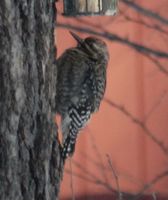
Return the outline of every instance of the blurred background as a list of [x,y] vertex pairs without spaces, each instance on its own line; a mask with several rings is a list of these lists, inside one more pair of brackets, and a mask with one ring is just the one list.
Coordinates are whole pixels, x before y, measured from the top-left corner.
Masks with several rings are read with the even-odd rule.
[[104,99],[101,105],[99,112],[93,116],[86,128],[82,130],[77,142],[76,150],[72,160],[67,160],[63,179],[61,187],[60,200],[71,199],[74,195],[76,199],[110,199],[114,192],[119,190],[128,193],[136,194],[140,193],[148,195],[152,199],[159,199],[159,195],[168,198],[168,9],[168,1],[164,0],[160,1],[156,0],[119,0],[119,13],[115,16],[73,17],[66,17],[62,15],[62,0],[55,3],[58,11],[56,32],[57,56],[58,58],[66,49],[75,46],[76,43],[69,33],[69,29],[84,38],[90,35],[102,38],[107,44],[110,54],[110,60],[107,72],[107,87]]

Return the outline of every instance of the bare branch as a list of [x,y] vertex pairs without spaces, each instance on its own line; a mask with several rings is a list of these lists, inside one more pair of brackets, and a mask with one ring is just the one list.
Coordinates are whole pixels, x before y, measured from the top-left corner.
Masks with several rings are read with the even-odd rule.
[[116,181],[116,183],[118,194],[118,200],[123,200],[122,195],[120,188],[118,176],[112,164],[112,162],[110,157],[107,153],[106,157],[107,155],[107,159],[112,172],[114,177]]
[[145,56],[154,63],[157,68],[166,75],[168,75],[168,71],[158,60],[158,59],[152,57],[151,55],[143,54]]
[[89,135],[90,136],[90,140],[92,144],[93,149],[96,154],[96,157],[99,158],[99,160],[98,158],[99,163],[97,167],[104,178],[105,182],[108,183],[108,179],[106,173],[105,169],[104,171],[105,168],[101,154],[97,146],[94,138],[92,134],[91,135],[91,131]]
[[72,200],[75,200],[74,185],[73,182],[73,175],[72,164],[72,160],[70,157],[69,161],[70,167],[70,177],[71,175],[70,180],[70,186],[72,193]]
[[124,115],[128,117],[143,130],[146,135],[151,138],[154,143],[158,145],[160,149],[164,152],[165,155],[168,155],[168,149],[163,142],[152,133],[145,124],[145,123],[140,120],[123,107],[124,106],[119,105],[112,101],[106,98],[103,100],[111,106],[122,112]]
[[126,20],[134,23],[139,24],[149,29],[151,29],[163,34],[166,34],[164,35],[168,36],[168,32],[161,27],[160,25],[156,24],[150,24],[144,21],[145,20],[140,20],[134,19],[126,14],[124,13],[126,12],[121,11],[120,12],[123,16],[125,19]]
[[110,183],[109,185],[106,181],[103,181],[98,178],[96,178],[98,177],[89,171],[83,166],[79,163],[73,160],[74,161],[72,161],[75,166],[82,170],[82,171],[85,175],[85,179],[87,179],[87,177],[89,177],[89,181],[95,183],[97,183],[104,186],[105,187],[109,190],[113,190],[111,186],[110,187]]
[[[92,174],[92,173],[85,169],[85,167],[81,167],[83,166],[77,162],[73,160],[73,164],[77,167],[82,170],[82,174],[81,174],[74,172],[73,171],[73,175],[77,177],[82,180],[87,181],[94,184],[99,185],[103,187],[113,194],[115,197],[117,194],[119,192],[112,188],[112,186],[110,184],[103,181]],[[129,199],[129,200],[134,197],[134,195],[124,192],[122,192],[123,199]],[[65,172],[69,174],[70,172],[71,174],[71,170],[65,169]]]
[[167,95],[168,94],[168,90],[165,90],[164,92],[160,97],[156,103],[155,103],[147,114],[145,118],[145,121],[147,121],[151,115],[151,114],[155,112],[155,111],[161,104]]
[[[77,167],[82,170],[82,175],[74,172],[73,175],[74,175],[79,178],[83,180],[90,181],[88,182],[96,184],[101,185],[109,191],[113,193],[117,193],[116,192],[112,187],[111,185],[105,182],[98,178],[90,172],[83,167],[82,166],[82,165],[77,162],[73,160],[73,164]],[[71,171],[67,169],[64,170],[68,173],[71,173]]]
[[168,19],[167,19],[162,16],[161,16],[157,13],[150,10],[146,8],[144,8],[138,4],[133,1],[129,0],[122,0],[122,2],[131,8],[143,15],[147,17],[153,18],[154,19],[166,25],[168,25]]
[[153,200],[157,200],[157,197],[155,192],[152,193]]
[[145,185],[140,191],[140,192],[137,193],[135,197],[134,199],[133,197],[133,200],[137,200],[141,198],[144,193],[145,192],[155,185],[158,181],[159,183],[159,181],[167,176],[168,176],[168,171],[165,171],[163,172],[158,175],[150,182]]
[[102,37],[103,37],[111,41],[119,42],[120,43],[126,45],[145,56],[152,61],[159,70],[167,76],[168,76],[168,71],[165,67],[161,65],[157,58],[156,59],[152,57],[152,55],[156,57],[164,58],[168,59],[168,53],[157,50],[152,49],[143,45],[138,44],[129,40],[125,38],[123,38],[115,34],[107,32],[108,31],[101,32],[101,33],[96,31],[92,29],[87,27],[88,28],[83,28],[81,27],[68,24],[63,24],[59,23],[58,22],[57,27],[59,27],[76,30],[76,31],[83,32],[96,35]]
[[81,27],[68,24],[57,23],[57,27],[59,27],[71,29],[81,32],[84,32],[96,35],[103,37],[112,41],[116,41],[133,48],[137,51],[140,52],[146,53],[150,55],[154,55],[154,56],[168,59],[168,53],[166,52],[161,51],[150,48],[145,46],[146,45],[141,45],[131,41],[125,38],[123,38],[113,33],[107,32],[108,31],[101,33],[103,32],[98,32],[92,29],[88,28],[83,28]]
[[[93,175],[84,168],[86,167],[82,167],[82,165],[75,161],[73,161],[73,164],[81,170],[82,170],[82,174],[81,174],[74,172],[73,171],[73,175],[82,180],[85,181],[98,185],[102,186],[103,187],[113,194],[115,198],[118,193],[119,192],[112,188],[112,186],[110,184],[105,182]],[[136,196],[134,195],[126,192],[122,192],[122,198],[126,200],[127,199],[129,200],[134,198]],[[71,173],[71,170],[67,169],[65,169],[65,172],[69,174]]]

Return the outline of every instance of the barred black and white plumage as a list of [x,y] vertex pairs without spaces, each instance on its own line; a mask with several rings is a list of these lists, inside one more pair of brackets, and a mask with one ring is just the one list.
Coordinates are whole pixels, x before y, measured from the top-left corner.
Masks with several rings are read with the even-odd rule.
[[101,40],[94,37],[88,37],[85,39],[80,38],[75,34],[71,32],[72,36],[76,39],[78,43],[77,47],[68,49],[65,51],[57,61],[57,65],[58,69],[57,86],[56,107],[57,113],[61,115],[61,123],[62,127],[63,139],[62,158],[64,159],[69,156],[73,154],[78,133],[83,128],[90,118],[92,113],[96,112],[98,110],[105,91],[106,83],[106,69],[109,57],[108,51],[105,43]]
[[78,103],[80,104],[76,106],[74,105],[70,108],[69,112],[69,116],[71,120],[71,121],[69,124],[69,133],[65,140],[64,145],[62,151],[62,156],[64,160],[68,155],[72,155],[75,149],[75,144],[77,137],[77,135],[80,129],[82,129],[85,124],[86,124],[90,117],[91,113],[91,105],[89,101],[85,101],[85,102]]

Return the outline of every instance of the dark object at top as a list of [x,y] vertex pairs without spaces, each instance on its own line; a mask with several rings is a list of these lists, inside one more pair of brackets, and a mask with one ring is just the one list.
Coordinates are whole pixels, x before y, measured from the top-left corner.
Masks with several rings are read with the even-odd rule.
[[65,0],[63,1],[64,5],[64,13],[62,13],[66,16],[78,16],[82,15],[86,16],[95,15],[114,15],[117,13],[118,9],[118,0]]

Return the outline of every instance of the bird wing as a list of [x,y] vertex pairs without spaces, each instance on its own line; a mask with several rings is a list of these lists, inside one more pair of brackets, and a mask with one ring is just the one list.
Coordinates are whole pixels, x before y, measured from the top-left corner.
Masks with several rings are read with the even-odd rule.
[[77,101],[79,100],[81,91],[87,75],[89,69],[89,65],[87,63],[88,57],[87,59],[86,55],[79,51],[75,49],[68,49],[57,61],[57,67],[58,71],[57,82],[57,92],[60,96],[57,96],[57,102],[61,105],[61,109],[67,110],[68,108],[65,107],[65,105],[68,105],[73,103],[73,101]]

